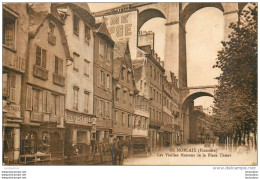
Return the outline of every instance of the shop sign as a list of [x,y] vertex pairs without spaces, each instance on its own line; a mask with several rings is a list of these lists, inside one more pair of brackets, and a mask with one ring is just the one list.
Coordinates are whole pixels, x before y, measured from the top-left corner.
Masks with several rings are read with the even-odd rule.
[[7,104],[7,102],[5,101],[3,101],[3,112],[8,114],[7,115],[7,116],[14,117],[15,117],[19,118],[20,116],[20,106],[15,104]]
[[89,120],[90,121],[93,119],[89,116],[82,115],[80,114],[66,113],[66,121],[68,122],[82,124],[89,124]]

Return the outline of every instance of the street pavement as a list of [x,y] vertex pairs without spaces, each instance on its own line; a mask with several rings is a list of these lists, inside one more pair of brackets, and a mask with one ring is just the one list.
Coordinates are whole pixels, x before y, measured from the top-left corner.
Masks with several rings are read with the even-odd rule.
[[257,153],[255,150],[247,151],[242,151],[238,149],[233,148],[233,151],[229,149],[229,150],[216,146],[206,147],[200,144],[194,145],[196,144],[185,145],[176,147],[166,148],[157,151],[153,151],[151,157],[135,157],[129,158],[124,161],[123,165],[182,165],[257,165]]
[[[181,146],[164,148],[152,151],[151,155],[146,157],[144,156],[135,156],[128,158],[124,159],[123,165],[185,165],[257,165],[257,151],[253,150],[248,151],[244,151],[240,149],[234,148],[232,150],[228,150],[217,146],[205,147],[201,144],[189,144]],[[90,161],[83,158],[77,157],[79,158],[67,159],[52,159],[51,161],[47,161],[34,163],[30,163],[29,165],[68,165],[72,166],[79,165],[112,165],[112,161],[103,162],[97,161]]]

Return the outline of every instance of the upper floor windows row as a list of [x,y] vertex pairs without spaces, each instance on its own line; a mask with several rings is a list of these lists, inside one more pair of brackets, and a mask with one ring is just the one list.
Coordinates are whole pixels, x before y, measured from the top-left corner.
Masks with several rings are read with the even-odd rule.
[[[75,72],[79,72],[81,67],[82,69],[83,67],[84,75],[84,76],[89,77],[90,75],[90,61],[89,61],[86,59],[83,60],[83,59],[80,58],[80,55],[74,52],[73,55],[73,69]],[[84,65],[82,65],[82,59],[83,61]]]
[[[73,34],[78,37],[81,35],[79,35],[80,33],[80,17],[75,14],[73,16]],[[88,43],[91,38],[91,28],[86,24],[84,24],[84,36],[85,42],[87,42]]]
[[[36,59],[33,71],[33,75],[38,78],[44,80],[48,80],[48,75],[49,71],[47,68],[47,50],[44,49],[39,46],[36,46],[36,55],[35,57]],[[63,71],[64,66],[63,61],[62,59],[56,56],[54,56],[54,63],[52,63],[54,69],[53,74],[53,83],[58,85],[60,86],[64,86],[65,84],[65,78],[63,75],[64,72]]]

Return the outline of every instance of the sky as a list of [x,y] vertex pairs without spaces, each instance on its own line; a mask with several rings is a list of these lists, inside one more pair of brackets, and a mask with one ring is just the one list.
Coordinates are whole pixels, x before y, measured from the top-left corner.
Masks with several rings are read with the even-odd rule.
[[[187,22],[186,27],[186,40],[187,62],[188,86],[216,85],[217,83],[216,77],[220,75],[220,70],[212,68],[215,63],[217,56],[217,51],[221,49],[221,43],[220,43],[223,39],[224,26],[224,22],[223,13],[218,9],[210,7],[206,8],[203,8],[199,10],[192,15]],[[140,30],[152,30],[155,34],[155,50],[163,61],[164,57],[165,35],[165,25],[166,20],[162,18],[153,18],[145,23]],[[97,3],[89,3],[90,10],[94,12],[115,7],[119,6],[124,3],[107,3],[103,4]],[[213,97],[201,97],[194,100],[195,105],[203,105],[204,108],[208,108],[213,105]]]

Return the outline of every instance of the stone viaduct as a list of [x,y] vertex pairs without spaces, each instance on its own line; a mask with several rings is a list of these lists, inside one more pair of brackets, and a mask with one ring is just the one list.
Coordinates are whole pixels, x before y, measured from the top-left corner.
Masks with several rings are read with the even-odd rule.
[[215,86],[187,87],[187,70],[186,47],[186,24],[192,14],[201,9],[207,7],[213,7],[218,9],[223,12],[224,20],[224,35],[223,40],[226,40],[231,30],[229,27],[230,23],[238,21],[239,15],[245,7],[247,3],[223,3],[219,2],[213,3],[188,3],[184,2],[180,3],[175,2],[171,3],[149,3],[134,3],[123,5],[119,7],[98,12],[98,16],[102,16],[109,15],[115,13],[119,13],[134,10],[138,10],[137,25],[137,31],[139,31],[145,22],[153,18],[160,17],[166,20],[165,27],[166,25],[165,40],[165,57],[164,61],[166,70],[174,72],[179,81],[178,81],[181,93],[180,95],[180,99],[184,117],[183,126],[184,124],[184,140],[187,142],[189,138],[189,113],[187,109],[190,102],[199,97],[204,96],[213,96],[214,94]]

